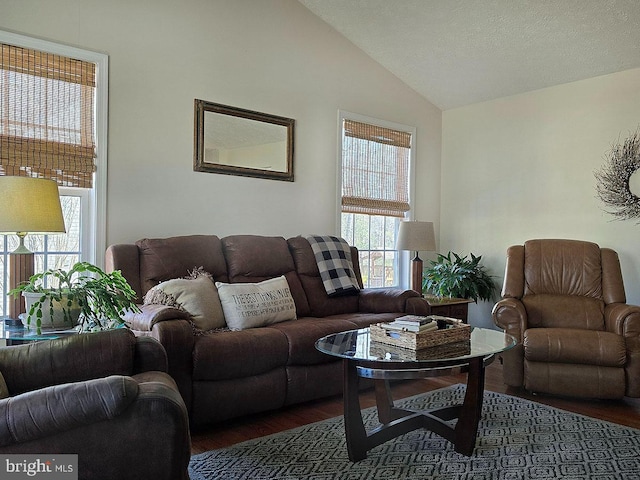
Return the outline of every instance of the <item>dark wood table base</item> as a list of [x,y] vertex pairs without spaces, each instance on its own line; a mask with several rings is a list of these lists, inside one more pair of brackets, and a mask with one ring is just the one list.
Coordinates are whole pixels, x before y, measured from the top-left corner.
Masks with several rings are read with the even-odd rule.
[[[344,415],[346,439],[349,459],[354,462],[364,459],[370,449],[408,432],[421,428],[427,429],[450,441],[454,446],[456,452],[469,456],[474,452],[479,422],[481,417],[484,388],[485,367],[493,361],[494,356],[472,358],[466,364],[427,369],[373,369],[359,366],[357,361],[344,359]],[[395,407],[389,386],[389,380],[395,378],[404,379],[432,377],[454,373],[457,371],[468,371],[466,394],[462,404],[424,411],[415,411]],[[360,377],[374,378],[378,416],[380,425],[369,432],[365,429],[361,412],[358,386]],[[454,428],[445,422],[458,418]]]

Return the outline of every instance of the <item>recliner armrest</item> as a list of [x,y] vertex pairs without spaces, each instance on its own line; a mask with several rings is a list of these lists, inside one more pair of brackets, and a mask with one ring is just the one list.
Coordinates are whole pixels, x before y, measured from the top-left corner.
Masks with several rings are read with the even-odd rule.
[[519,343],[523,343],[523,337],[524,333],[527,328],[527,312],[522,302],[518,299],[509,297],[501,300],[496,303],[492,310],[492,317],[495,324],[516,338]]
[[133,373],[136,338],[132,332],[124,328],[113,330],[67,336],[57,339],[0,349],[0,370],[4,375],[9,391],[14,395],[53,385],[82,381],[114,375],[128,375]]
[[95,423],[114,418],[122,413],[138,396],[138,383],[130,377],[122,376],[110,376],[110,377],[52,386],[0,400],[0,447],[39,439],[91,423]]
[[605,326],[606,330],[626,337],[636,337],[640,336],[640,306],[632,305],[621,303],[613,303],[605,306]]
[[166,352],[161,343],[155,338],[147,336],[140,336],[136,338],[136,344],[134,357],[133,374],[150,371],[156,371],[167,372],[168,366],[168,360]]

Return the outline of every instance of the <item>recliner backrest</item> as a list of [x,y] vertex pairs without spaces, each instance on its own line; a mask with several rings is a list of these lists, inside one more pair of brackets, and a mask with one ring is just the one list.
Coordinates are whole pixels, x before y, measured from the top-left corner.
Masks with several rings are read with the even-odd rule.
[[530,240],[524,243],[524,277],[525,282],[524,295],[548,294],[563,295],[575,295],[596,298],[602,298],[602,273],[600,249],[598,245],[594,243],[574,240]]
[[509,248],[507,254],[507,265],[503,290],[503,297],[512,297],[521,299],[527,311],[528,327],[548,327],[582,328],[600,330],[604,329],[604,308],[606,304],[625,301],[624,288],[617,254],[609,249],[601,249],[596,243],[584,241],[557,239],[536,239]]

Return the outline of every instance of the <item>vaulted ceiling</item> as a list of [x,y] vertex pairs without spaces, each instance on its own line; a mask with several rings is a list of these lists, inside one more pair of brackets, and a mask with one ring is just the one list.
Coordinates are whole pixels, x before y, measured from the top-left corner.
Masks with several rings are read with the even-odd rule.
[[640,0],[298,0],[305,6],[416,91],[443,110],[625,70],[640,67]]

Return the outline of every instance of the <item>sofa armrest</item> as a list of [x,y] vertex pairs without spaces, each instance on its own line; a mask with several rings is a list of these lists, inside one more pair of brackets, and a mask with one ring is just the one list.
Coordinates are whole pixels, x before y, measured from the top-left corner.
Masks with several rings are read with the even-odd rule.
[[133,330],[145,332],[149,332],[153,330],[154,325],[159,322],[178,319],[189,320],[189,314],[176,308],[157,304],[148,304],[144,305],[138,305],[140,312],[128,311],[123,319],[128,326]]
[[130,330],[123,328],[113,330],[65,336],[57,339],[0,349],[0,370],[5,378],[9,392],[14,395],[53,385],[76,382],[116,375],[129,375],[133,373],[136,338]]
[[65,431],[77,428],[90,423],[95,423],[111,419],[122,413],[136,398],[138,391],[138,383],[130,377],[120,376],[110,376],[110,377],[80,382],[52,386],[11,397],[0,401],[0,422],[3,426],[0,430],[0,446],[22,443],[44,438]]
[[492,317],[495,324],[516,338],[520,345],[523,341],[523,337],[524,333],[527,328],[527,314],[524,305],[520,300],[511,297],[502,299],[495,304],[492,310]]
[[419,294],[412,290],[403,290],[398,288],[370,289],[361,289],[359,296],[359,311],[369,313],[406,312],[407,300],[414,297],[420,298]]
[[[152,478],[156,480],[189,480],[188,467],[191,446],[187,411],[172,379],[166,374],[159,372],[148,372],[124,379],[127,384],[137,385],[137,391],[123,398],[123,408],[101,421],[91,417],[69,430],[65,430],[56,423],[55,428],[48,436],[42,436],[42,429],[35,430],[35,435],[30,435],[31,440],[15,443],[12,435],[10,445],[0,446],[0,454],[49,454],[72,453],[78,455],[78,478],[135,480],[142,478]],[[4,444],[4,436],[12,433],[3,421],[8,418],[5,404],[15,402],[15,398],[0,400],[0,444]],[[55,421],[67,415],[78,417],[84,411],[75,402],[64,412],[56,412]],[[35,411],[39,409],[38,415],[46,415],[47,409],[40,402],[35,408],[32,396],[29,405]],[[74,398],[73,391],[65,390],[63,399]],[[69,385],[61,386],[65,389],[75,388]],[[124,401],[130,401],[125,407]],[[87,386],[85,381],[80,386]]]
[[[160,309],[162,320],[151,322],[150,330],[133,330],[138,337],[152,337],[160,342],[166,353],[168,361],[168,373],[174,378],[186,405],[191,409],[192,387],[193,355],[195,340],[195,332],[191,322],[181,318],[171,317],[171,311],[182,313],[178,310],[165,307]],[[148,305],[144,307],[158,307],[156,306]],[[145,325],[136,324],[144,327]]]
[[133,371],[133,374],[150,371],[156,371],[167,372],[168,366],[168,361],[166,351],[160,342],[155,338],[147,336],[141,336],[136,338],[136,342]]

